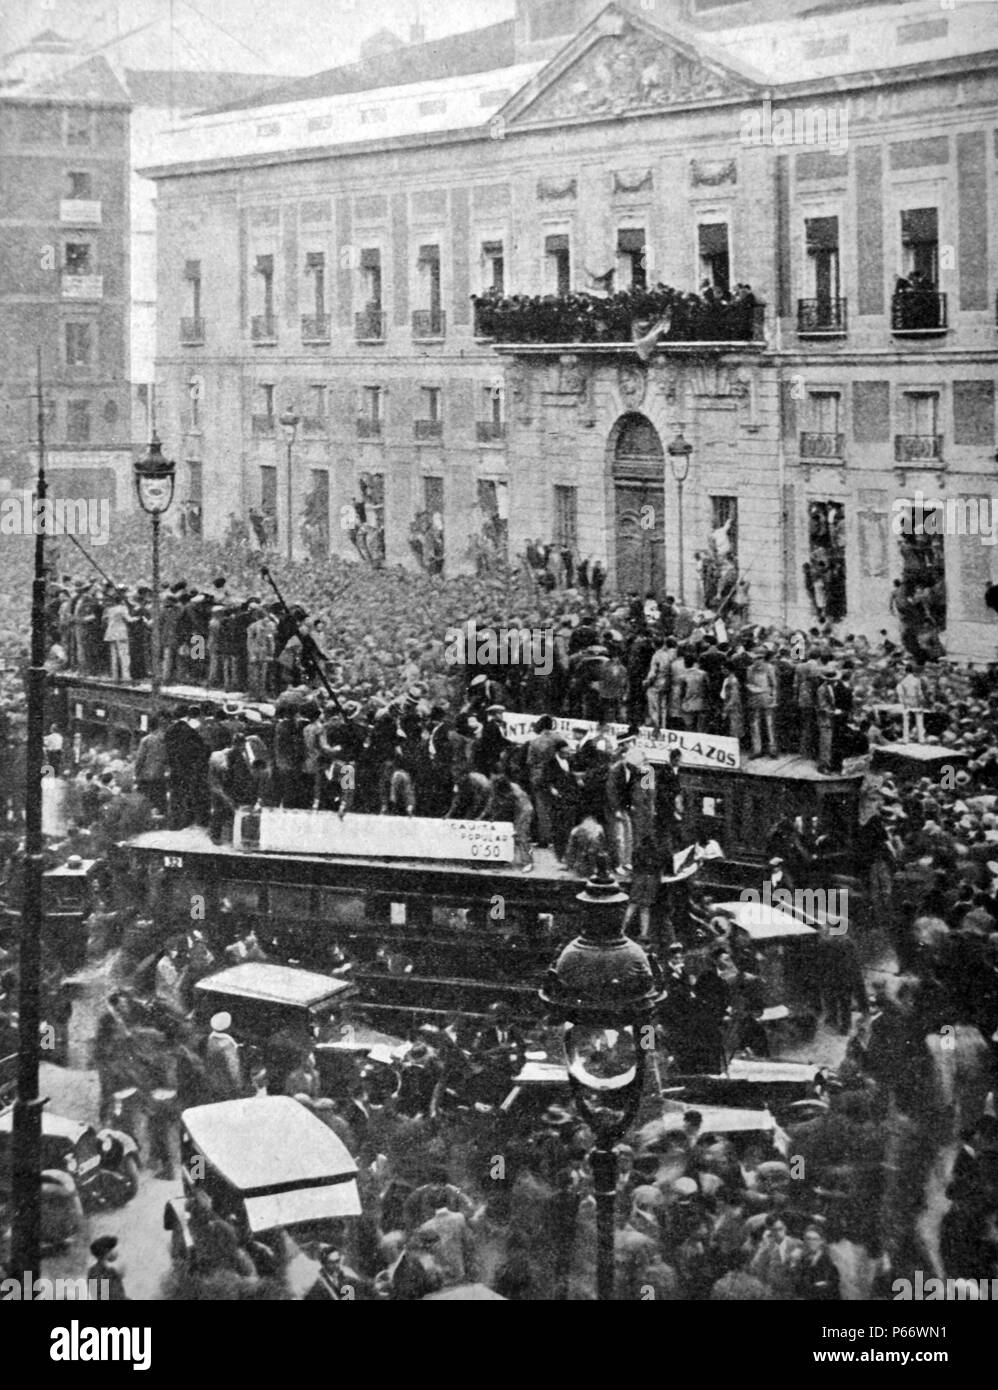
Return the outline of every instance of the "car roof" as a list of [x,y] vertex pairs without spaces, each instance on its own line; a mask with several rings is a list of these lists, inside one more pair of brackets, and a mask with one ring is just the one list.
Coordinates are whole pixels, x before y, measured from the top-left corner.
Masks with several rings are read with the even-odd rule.
[[[42,1132],[44,1136],[64,1138],[75,1144],[89,1127],[83,1123],[43,1110],[42,1115]],[[11,1134],[13,1129],[13,1118],[14,1108],[12,1106],[0,1113],[0,1133]]]
[[214,1169],[243,1194],[298,1185],[354,1179],[358,1167],[343,1142],[320,1120],[291,1097],[269,1096],[239,1099],[190,1108],[182,1113],[182,1120],[191,1139]]
[[344,992],[353,992],[353,986],[349,983],[332,977],[290,966],[259,962],[246,962],[223,970],[199,980],[194,988],[205,993],[220,993],[252,999],[289,1004],[307,1008]]
[[807,937],[816,935],[815,929],[788,911],[761,902],[735,900],[712,904],[712,913],[731,917],[739,927],[753,940],[765,940],[786,937]]

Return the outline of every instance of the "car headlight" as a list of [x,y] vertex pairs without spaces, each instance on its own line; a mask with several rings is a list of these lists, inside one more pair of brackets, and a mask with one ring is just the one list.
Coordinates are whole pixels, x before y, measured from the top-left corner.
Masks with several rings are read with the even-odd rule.
[[64,1165],[66,1172],[73,1174],[78,1170],[78,1164],[75,1155],[70,1154],[66,1157]]

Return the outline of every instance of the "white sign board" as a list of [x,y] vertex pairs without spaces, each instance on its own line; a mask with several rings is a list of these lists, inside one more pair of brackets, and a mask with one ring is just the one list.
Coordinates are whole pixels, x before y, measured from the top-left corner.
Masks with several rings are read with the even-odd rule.
[[[667,763],[672,749],[679,749],[682,766],[711,767],[736,770],[741,766],[738,739],[671,729],[658,730],[644,725],[640,730],[637,746],[642,747],[650,763]],[[503,719],[506,735],[516,742],[525,742],[533,738],[537,715],[505,713]],[[554,729],[565,736],[574,748],[588,734],[600,727],[593,721],[558,717],[553,717]],[[617,739],[627,734],[628,725],[610,723],[607,727]]]
[[[259,849],[263,851],[356,858],[425,860],[499,864],[512,864],[514,856],[513,827],[511,823],[355,814],[348,814],[341,820],[337,812],[270,808],[260,811]],[[237,819],[235,841],[241,846],[244,812]]]

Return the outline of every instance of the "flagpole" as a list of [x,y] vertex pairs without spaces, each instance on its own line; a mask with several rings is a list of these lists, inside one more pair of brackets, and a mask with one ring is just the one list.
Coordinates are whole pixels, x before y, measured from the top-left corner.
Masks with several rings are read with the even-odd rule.
[[37,405],[38,459],[36,485],[34,571],[32,590],[30,667],[28,672],[25,817],[25,847],[20,932],[17,1096],[14,1105],[12,1129],[12,1180],[13,1210],[11,1258],[16,1277],[34,1279],[40,1272],[41,1200],[41,1113],[44,1102],[39,1098],[41,1008],[40,1004],[43,858],[42,799],[46,640],[45,503],[47,495],[41,348],[37,351]]

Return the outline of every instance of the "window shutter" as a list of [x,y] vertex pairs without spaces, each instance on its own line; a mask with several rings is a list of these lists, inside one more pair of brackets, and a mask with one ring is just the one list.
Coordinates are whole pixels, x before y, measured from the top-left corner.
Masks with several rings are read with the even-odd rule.
[[901,212],[902,240],[907,245],[938,241],[938,216],[936,208],[923,208]]
[[184,278],[190,280],[199,280],[201,277],[201,264],[200,260],[185,260]]
[[503,245],[502,241],[489,241],[482,244],[482,254],[484,258],[503,257]]
[[645,247],[645,230],[638,228],[624,228],[618,230],[618,250],[622,253],[644,252]]
[[728,250],[728,228],[726,223],[714,223],[710,224],[701,224],[698,230],[700,251],[701,256],[705,257],[726,254]]
[[808,251],[829,250],[836,250],[838,246],[838,220],[837,216],[808,219],[806,223],[806,238]]
[[551,254],[561,252],[567,252],[569,249],[569,238],[568,234],[554,234],[546,237],[545,242],[545,249],[547,254]]
[[314,271],[323,269],[325,264],[325,257],[323,252],[310,252],[306,254],[305,263],[306,271]]
[[361,256],[361,268],[365,270],[371,270],[380,269],[381,263],[381,254],[379,249],[374,248],[362,249]]
[[419,249],[418,261],[421,263],[435,263],[440,261],[439,245],[422,245]]

